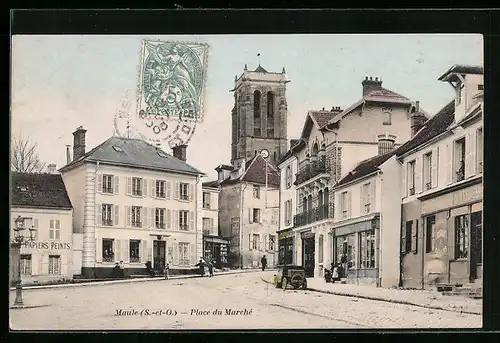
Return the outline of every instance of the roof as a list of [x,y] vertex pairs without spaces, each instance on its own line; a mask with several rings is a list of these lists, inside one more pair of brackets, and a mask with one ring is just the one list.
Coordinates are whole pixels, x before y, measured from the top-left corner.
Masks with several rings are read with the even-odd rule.
[[266,162],[268,166],[268,180],[267,184],[270,186],[274,186],[279,187],[280,183],[280,174],[278,170],[271,164],[264,159],[259,153],[250,160],[246,162],[245,167],[245,171],[240,177],[236,179],[232,179],[228,178],[221,183],[221,185],[226,185],[235,184],[241,182],[247,182],[265,185],[266,181]]
[[311,111],[310,113],[311,117],[313,120],[318,126],[320,128],[324,127],[335,115],[343,111],[336,111]]
[[378,171],[380,166],[390,158],[395,155],[396,151],[397,150],[393,150],[389,152],[382,155],[378,155],[362,161],[350,172],[335,185],[335,187],[343,185],[354,181],[362,178],[376,171]]
[[291,139],[290,142],[290,148],[292,148],[294,146],[299,143],[300,139]]
[[44,208],[49,208],[72,209],[72,205],[68,195],[61,174],[49,174],[45,173],[41,174],[27,173],[12,172],[12,194],[11,192],[12,206]]
[[148,169],[195,175],[205,174],[185,162],[170,155],[159,148],[152,145],[143,140],[133,138],[115,137],[111,137],[87,153],[79,159],[61,168],[60,171],[66,171],[71,169],[84,162],[98,162],[117,165],[122,165]]
[[219,166],[215,168],[215,170],[219,170],[219,169],[232,171],[234,169],[233,166],[222,164],[220,165]]
[[202,187],[213,188],[218,188],[219,186],[219,185],[218,181],[207,181],[202,183]]
[[265,69],[259,64],[259,65],[255,70],[254,72],[267,73],[269,72]]
[[484,74],[484,70],[482,66],[462,65],[454,65],[446,72],[441,76],[437,79],[440,81],[447,81],[452,74]]
[[424,143],[433,138],[446,131],[451,124],[453,123],[454,119],[455,102],[454,100],[449,103],[443,108],[434,116],[430,119],[425,122],[424,125],[411,140],[407,141],[407,142],[397,149],[397,156],[400,156]]

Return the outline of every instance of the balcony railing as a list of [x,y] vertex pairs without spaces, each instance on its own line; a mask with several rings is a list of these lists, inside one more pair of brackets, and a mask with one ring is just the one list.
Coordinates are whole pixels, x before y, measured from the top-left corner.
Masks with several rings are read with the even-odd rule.
[[325,204],[327,205],[322,205],[294,216],[294,227],[298,227],[313,223],[322,220],[332,218],[334,217],[334,204]]
[[330,168],[327,164],[326,161],[322,160],[322,161],[315,162],[311,162],[304,170],[299,171],[296,175],[296,179],[294,183],[294,185],[298,185],[303,183],[313,178],[318,175],[328,173],[330,172]]

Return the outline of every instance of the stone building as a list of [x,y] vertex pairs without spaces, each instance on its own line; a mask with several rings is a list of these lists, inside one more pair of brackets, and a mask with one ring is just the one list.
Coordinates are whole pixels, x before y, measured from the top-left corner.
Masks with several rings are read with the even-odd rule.
[[278,170],[258,154],[247,161],[241,159],[234,161],[235,167],[231,172],[222,166],[215,168],[219,173],[220,192],[219,199],[219,224],[222,237],[230,241],[228,261],[232,267],[249,268],[259,267],[261,258],[265,255],[270,267],[275,266],[277,262],[277,234],[279,223],[279,186],[280,176]]
[[285,68],[281,73],[269,72],[259,65],[254,71],[249,71],[246,65],[243,74],[239,77],[235,76],[234,95],[234,106],[232,112],[232,130],[231,161],[243,158],[249,160],[262,150],[266,149],[270,152],[269,161],[275,165],[287,151],[287,117],[286,84],[290,81],[286,80]]
[[173,156],[142,140],[129,138],[111,137],[90,151],[85,150],[85,130],[80,126],[74,133],[73,159],[60,169],[69,196],[74,206],[73,227],[75,240],[80,240],[82,247],[81,260],[75,261],[75,268],[80,269],[82,277],[91,278],[110,277],[115,263],[122,261],[127,275],[136,274],[146,274],[145,262],[150,261],[154,269],[159,270],[168,262],[172,273],[186,273],[192,270],[202,254],[202,179],[203,173],[186,163],[186,146],[174,147]]
[[483,67],[455,65],[442,76],[438,80],[448,82],[455,88],[456,97],[433,117],[425,123],[413,139],[398,149],[398,159],[402,165],[402,217],[401,240],[401,283],[403,287],[418,288],[427,288],[439,283],[458,283],[482,286],[482,183],[483,161]]

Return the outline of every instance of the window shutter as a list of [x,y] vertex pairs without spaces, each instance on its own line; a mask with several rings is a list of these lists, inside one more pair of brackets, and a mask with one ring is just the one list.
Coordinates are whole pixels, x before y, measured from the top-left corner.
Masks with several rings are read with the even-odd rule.
[[148,257],[149,252],[148,247],[148,242],[147,240],[143,240],[141,241],[140,250],[140,254],[141,262],[145,263],[146,261],[147,263],[149,255]]
[[253,223],[253,209],[251,208],[249,208],[249,223]]
[[444,172],[446,177],[445,180],[445,185],[450,185],[453,181],[453,174],[454,170],[453,165],[453,146],[449,144],[448,143],[445,147],[445,151],[446,151],[444,158]]
[[166,208],[165,213],[166,219],[165,217],[166,227],[168,229],[172,229],[172,211],[171,209],[167,209]]
[[476,174],[476,137],[470,131],[466,136],[465,146],[466,146],[465,174],[465,178],[468,178]]
[[148,208],[142,207],[140,209],[141,227],[144,228],[149,228],[149,213]]
[[115,258],[115,262],[119,262],[121,260],[122,254],[121,240],[115,240],[114,242],[115,248],[114,246]]
[[262,250],[264,251],[268,251],[269,249],[269,235],[264,235],[264,246]]
[[191,261],[191,265],[193,265],[193,266],[197,263],[196,248],[196,244],[189,244],[190,250]]
[[412,224],[412,228],[411,245],[411,249],[414,254],[418,253],[417,252],[417,248],[418,228],[418,220],[413,223]]
[[102,239],[97,239],[95,240],[96,244],[96,262],[102,262],[102,243],[103,245]]
[[249,236],[249,250],[252,250],[252,242],[253,244],[252,239],[252,234],[247,235]]
[[414,175],[415,173],[415,186],[414,184],[415,190],[415,194],[418,194],[422,192],[422,170],[423,172],[422,163],[422,158],[421,156],[417,156],[415,162]]
[[401,253],[405,253],[406,251],[406,223],[402,222],[401,227]]
[[347,204],[348,214],[348,218],[352,217],[351,216],[351,207],[352,209],[351,202],[351,193],[350,190],[347,194]]
[[102,225],[102,204],[96,204],[96,224],[98,225]]
[[173,198],[177,199],[180,199],[180,184],[179,182],[175,182],[175,197]]
[[148,182],[149,180],[143,178],[142,180],[143,192],[142,196],[145,197],[149,196],[148,195],[148,185],[149,187]]
[[179,228],[179,211],[177,210],[173,210],[173,229],[178,230]]
[[165,194],[166,192],[166,199],[171,199],[171,183],[170,181],[166,181],[165,185],[166,189]]
[[114,183],[114,194],[119,194],[119,176],[115,175],[114,177],[113,175]]
[[36,218],[34,219],[33,220],[33,228],[38,228],[38,219]]
[[130,259],[130,242],[127,238],[127,240],[122,240],[123,247],[122,245],[123,251],[122,259],[125,263],[129,263]]
[[96,192],[101,193],[102,193],[102,189],[103,175],[101,174],[96,174],[96,181],[97,179],[96,186]]
[[367,195],[366,193],[365,195],[366,187],[363,183],[360,187],[360,213],[361,215],[365,213],[365,199]]
[[189,201],[193,201],[194,199],[195,192],[194,187],[194,185],[193,184],[189,184],[189,188],[188,193],[189,191],[188,197],[189,195]]
[[194,223],[194,213],[193,211],[189,211],[189,230],[193,231],[197,231],[194,229],[196,229]]
[[431,187],[434,188],[438,186],[438,169],[439,153],[439,149],[437,146],[436,148],[432,150],[431,161]]
[[127,188],[127,195],[131,195],[132,193],[132,179],[131,177],[127,177],[126,180],[127,186],[126,184]]
[[375,180],[370,183],[370,211],[373,212],[375,211],[375,207],[377,202],[376,197],[376,184],[377,184],[376,180]]
[[403,198],[407,197],[408,192],[407,181],[408,177],[407,173],[408,167],[408,163],[403,162],[402,170],[402,174],[401,193],[401,198]]
[[179,245],[178,243],[174,243],[173,246],[173,265],[178,266],[179,264]]
[[156,198],[156,180],[145,180],[146,184],[147,184],[147,188],[149,188],[148,193],[150,197],[155,198]]
[[114,211],[114,226],[119,226],[119,207],[118,205],[114,205],[113,207]]
[[335,202],[334,209],[334,217],[338,218],[337,220],[338,222],[341,218],[341,205],[340,201],[341,195],[340,197],[340,192],[336,192],[334,195]]
[[130,227],[131,225],[131,207],[126,205],[125,208],[126,216],[125,221],[126,221],[125,225],[126,227]]
[[219,233],[215,230],[214,226],[214,219],[212,218],[210,218],[210,228],[212,235],[214,232],[214,230],[216,235],[217,234]]
[[[150,220],[149,227],[154,228],[155,228],[156,218],[156,208],[151,208],[149,209],[150,213],[149,218]],[[165,221],[165,218],[164,219]]]

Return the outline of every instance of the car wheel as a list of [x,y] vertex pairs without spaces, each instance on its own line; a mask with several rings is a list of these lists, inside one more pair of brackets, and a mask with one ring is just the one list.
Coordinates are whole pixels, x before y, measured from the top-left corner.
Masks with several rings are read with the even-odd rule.
[[282,283],[280,282],[275,282],[275,287],[277,288],[281,288],[282,287]]
[[282,278],[281,285],[283,290],[285,290],[287,285],[287,280],[284,276],[284,278]]

